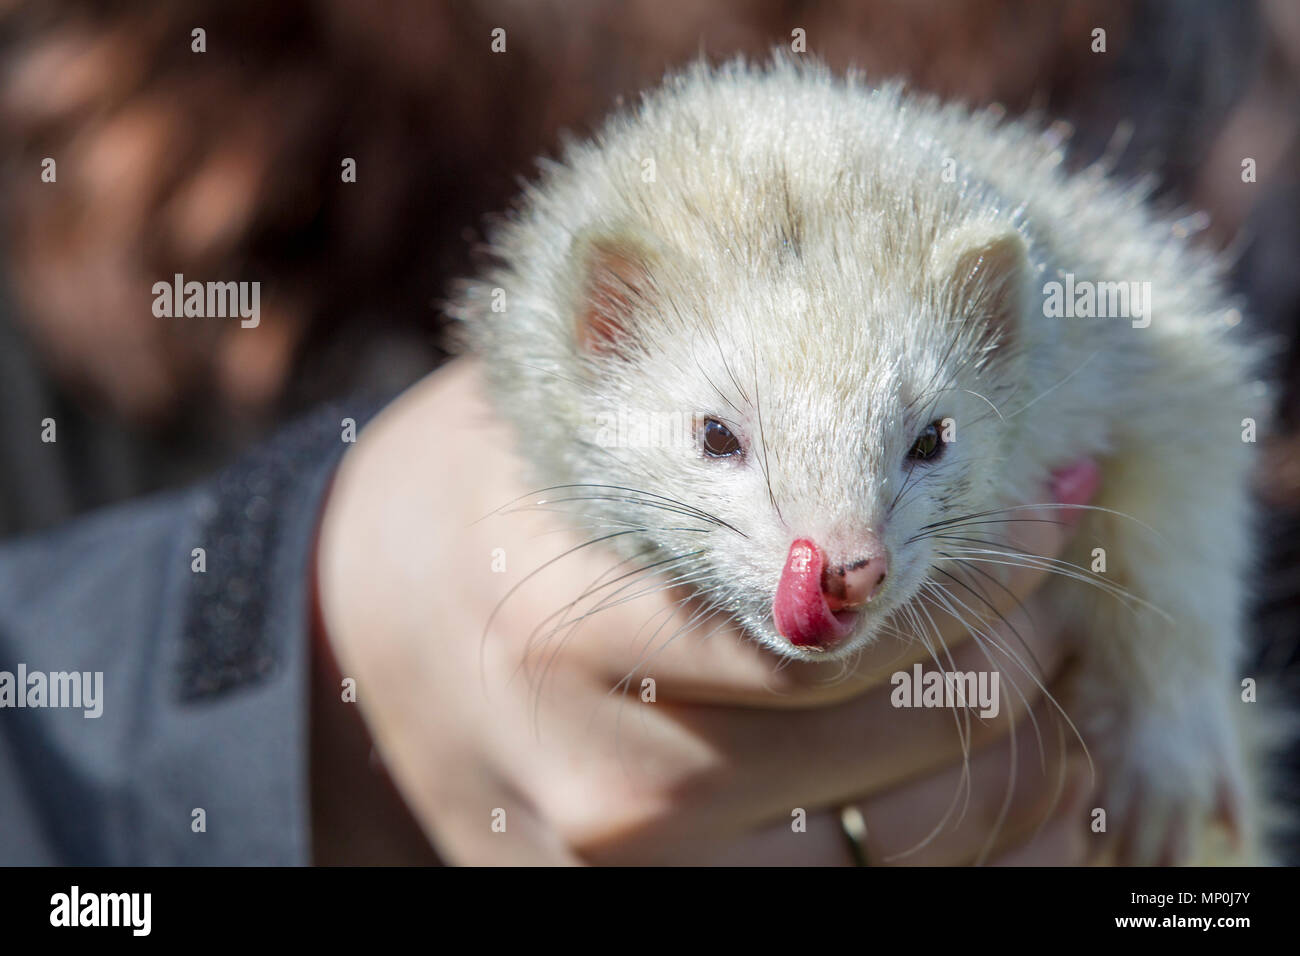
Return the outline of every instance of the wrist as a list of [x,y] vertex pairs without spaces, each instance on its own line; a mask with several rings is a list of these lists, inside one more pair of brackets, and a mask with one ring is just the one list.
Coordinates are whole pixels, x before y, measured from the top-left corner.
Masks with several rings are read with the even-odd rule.
[[313,543],[309,585],[310,713],[309,777],[312,862],[317,865],[437,865],[441,862],[376,754],[371,734],[356,700],[364,690],[353,684],[345,694],[344,679],[322,611],[320,569],[320,530],[331,496],[329,492]]

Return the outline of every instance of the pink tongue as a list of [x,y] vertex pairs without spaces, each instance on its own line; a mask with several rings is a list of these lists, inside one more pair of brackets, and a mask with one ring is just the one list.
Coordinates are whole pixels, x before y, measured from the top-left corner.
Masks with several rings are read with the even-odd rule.
[[821,579],[825,561],[820,549],[811,541],[801,538],[792,544],[774,600],[773,611],[776,627],[780,634],[796,646],[826,648],[848,634],[851,628],[836,618],[828,607],[821,590]]

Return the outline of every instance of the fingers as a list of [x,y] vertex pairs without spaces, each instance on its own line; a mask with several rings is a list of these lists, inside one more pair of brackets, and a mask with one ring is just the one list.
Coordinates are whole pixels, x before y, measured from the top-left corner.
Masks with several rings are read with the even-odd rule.
[[[900,670],[894,681],[842,703],[800,710],[697,708],[684,710],[679,719],[702,738],[725,752],[737,779],[737,800],[752,801],[748,811],[761,813],[781,803],[760,806],[758,798],[827,803],[891,787],[961,759],[964,745],[977,750],[1008,732],[1009,726],[1041,697],[1041,687],[1059,667],[1065,648],[1054,634],[1039,630],[1020,630],[1026,646],[1019,651],[1026,669],[987,647],[988,641],[967,641],[940,658],[943,671],[974,674],[982,683],[989,706],[972,708],[950,707],[940,698],[927,702],[917,689],[916,668]],[[771,781],[787,780],[788,793],[780,793]],[[1017,639],[1008,633],[997,636],[1006,645]],[[932,663],[921,671],[932,673],[938,668]]]
[[993,861],[993,866],[1083,866],[1087,861],[1087,827],[1084,811],[1083,794],[1076,796],[1062,808],[1052,821],[1023,845],[1009,851]]
[[481,754],[442,753],[439,760],[406,753],[421,741],[382,733],[376,735],[377,751],[388,775],[441,860],[450,865],[503,866],[576,866],[584,863],[565,838],[525,792],[490,767]]
[[[495,799],[434,805],[422,808],[421,818],[439,820],[438,832],[429,836],[444,863],[454,865],[497,866],[576,866],[584,864],[549,824],[526,806],[503,799],[497,794]],[[449,807],[458,811],[466,807],[491,808],[491,813],[481,813],[471,818],[456,812],[448,813]]]
[[[1023,725],[1014,742],[1010,736],[971,758],[968,779],[960,763],[866,800],[854,802],[867,831],[857,840],[869,865],[925,866],[1038,860],[1040,865],[1081,863],[1087,822],[1082,807],[1091,786],[1091,773],[1077,746],[1068,748],[1047,713],[1040,713],[1041,739]],[[743,836],[714,844],[699,839],[674,847],[656,846],[655,862],[742,865],[824,865],[853,864],[854,856],[839,807],[806,810],[797,806],[782,817]]]
[[[1015,720],[1017,769],[1039,766],[1039,734],[1046,754],[1061,750],[1054,703],[1035,690],[1036,683],[1021,674],[1012,682],[1009,670],[988,676],[978,707],[921,706],[889,684],[838,704],[800,709],[707,707],[648,700],[635,692],[610,698],[602,711],[578,694],[546,694],[549,728],[546,739],[557,743],[540,758],[531,751],[514,756],[509,765],[565,766],[591,777],[542,802],[555,820],[568,816],[574,836],[587,819],[602,819],[607,826],[596,841],[579,841],[598,852],[667,853],[676,840],[726,842],[739,833],[786,819],[794,807],[814,809],[868,801],[899,788],[922,787],[894,797],[893,811],[903,818],[926,798],[916,826],[937,827],[961,784],[962,765],[968,753],[978,772],[973,785],[996,790],[1000,802],[1010,777],[1009,734]],[[970,640],[954,650],[951,664],[958,671],[991,671],[980,644]],[[1045,638],[1041,631],[1025,635],[1037,659],[1054,672],[1064,643]],[[926,833],[903,825],[882,851],[901,854],[924,841]],[[1026,709],[1036,705],[1031,721],[1023,719]],[[574,805],[574,793],[581,794],[583,808]],[[976,812],[989,800],[975,799]]]
[[[742,866],[857,866],[839,811],[824,811],[808,817],[806,832],[793,832],[790,824],[777,824],[758,831],[749,837],[713,851],[692,862],[705,865]],[[1066,791],[1059,802],[1019,842],[1006,840],[1007,848],[989,859],[989,866],[1080,866],[1086,863],[1086,820],[1084,816],[1086,788],[1075,792]],[[923,857],[918,855],[891,859],[879,855],[871,844],[882,827],[867,821],[863,853],[867,866],[920,865],[956,865],[973,862],[975,858],[960,859],[942,851],[946,844],[946,834],[940,833],[931,844],[936,850]]]
[[967,791],[964,766],[957,764],[858,804],[869,827],[867,842],[871,861],[894,865],[962,865],[986,862],[1029,841],[1063,811],[1073,812],[1091,777],[1078,749],[1064,750],[1065,737],[1057,733],[1062,724],[1043,709],[1038,713],[1040,736],[1026,720],[1016,732],[971,758]]

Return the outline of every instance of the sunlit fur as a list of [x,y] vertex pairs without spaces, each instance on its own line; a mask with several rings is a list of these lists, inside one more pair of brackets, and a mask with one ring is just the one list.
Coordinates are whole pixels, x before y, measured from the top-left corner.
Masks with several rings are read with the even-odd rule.
[[[1114,829],[1131,812],[1147,814],[1130,851],[1136,861],[1157,861],[1180,809],[1196,828],[1223,783],[1240,797],[1248,855],[1254,851],[1253,787],[1237,732],[1240,618],[1250,530],[1243,418],[1261,419],[1267,404],[1221,283],[1221,264],[1144,205],[1144,189],[1114,184],[1100,167],[1066,175],[1060,133],[937,102],[779,58],[769,66],[692,67],[608,122],[591,142],[570,143],[490,237],[496,264],[458,290],[451,312],[465,321],[469,345],[486,358],[496,403],[515,424],[539,489],[536,500],[566,504],[593,535],[630,531],[607,542],[644,563],[691,554],[668,566],[778,655],[809,658],[773,630],[771,601],[793,539],[812,538],[834,559],[854,559],[857,536],[871,528],[890,551],[891,572],[840,657],[919,618],[902,612],[928,579],[973,609],[980,603],[934,568],[969,582],[1023,559],[1004,545],[1011,520],[1056,518],[1049,510],[1001,512],[935,529],[934,524],[1042,499],[1050,470],[1089,454],[1103,463],[1103,488],[1050,592],[1059,620],[1076,622],[1082,666],[1070,716],[1095,739]],[[1151,282],[1155,309],[1148,329],[1121,318],[1044,318],[1043,284],[1068,272],[1078,280]],[[597,416],[623,413],[720,419],[742,440],[744,456],[708,459],[688,436],[670,447],[609,447]],[[643,263],[646,278],[610,308],[627,335],[616,351],[581,353],[574,330],[589,302],[593,250],[612,248]],[[953,419],[957,438],[935,464],[909,463],[906,451],[929,422]],[[992,241],[1012,253],[969,282],[962,255]],[[1090,575],[1095,547],[1106,549],[1107,573]],[[1012,310],[998,324],[998,295]]]

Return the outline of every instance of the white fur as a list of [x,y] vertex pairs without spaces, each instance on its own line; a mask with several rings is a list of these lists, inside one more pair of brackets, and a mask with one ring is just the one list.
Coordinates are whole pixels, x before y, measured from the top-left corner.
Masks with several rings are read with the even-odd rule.
[[[460,290],[453,311],[488,364],[497,404],[519,427],[522,446],[542,485],[585,483],[636,489],[702,509],[731,527],[629,501],[622,491],[577,506],[596,532],[639,528],[610,542],[643,562],[704,551],[670,566],[776,653],[807,658],[773,630],[772,597],[793,538],[812,537],[834,558],[852,558],[854,537],[870,528],[880,534],[893,560],[888,580],[841,655],[872,639],[945,560],[935,539],[911,540],[927,523],[1040,498],[1050,470],[1090,454],[1103,465],[1103,490],[1094,504],[1132,517],[1090,512],[1067,560],[1088,568],[1094,546],[1107,549],[1106,577],[1168,616],[1062,577],[1050,587],[1061,620],[1080,622],[1082,666],[1071,714],[1099,744],[1114,827],[1140,813],[1140,836],[1127,842],[1134,861],[1155,861],[1183,815],[1199,834],[1222,784],[1242,795],[1248,850],[1253,849],[1253,786],[1237,730],[1241,611],[1250,550],[1247,479],[1252,447],[1241,440],[1243,418],[1261,419],[1267,404],[1221,285],[1221,264],[1144,206],[1144,191],[1115,184],[1097,169],[1066,175],[1058,136],[990,113],[976,113],[779,59],[770,66],[692,67],[607,124],[592,142],[570,144],[492,237],[499,264]],[[647,264],[649,283],[630,300],[625,355],[586,357],[575,347],[574,328],[588,278],[582,252],[594,243],[638,250]],[[666,447],[606,447],[591,441],[596,414],[617,411],[722,418],[747,447],[744,459],[706,459],[691,440]],[[1017,309],[1003,346],[985,354],[980,299],[953,274],[963,252],[1000,237],[1023,249],[1024,268],[1007,278]],[[1068,272],[1078,280],[1151,282],[1155,310],[1147,329],[1121,319],[1045,318],[1042,286]],[[906,451],[926,423],[954,419],[958,440],[907,489]],[[493,289],[504,289],[506,310],[492,312]]]

